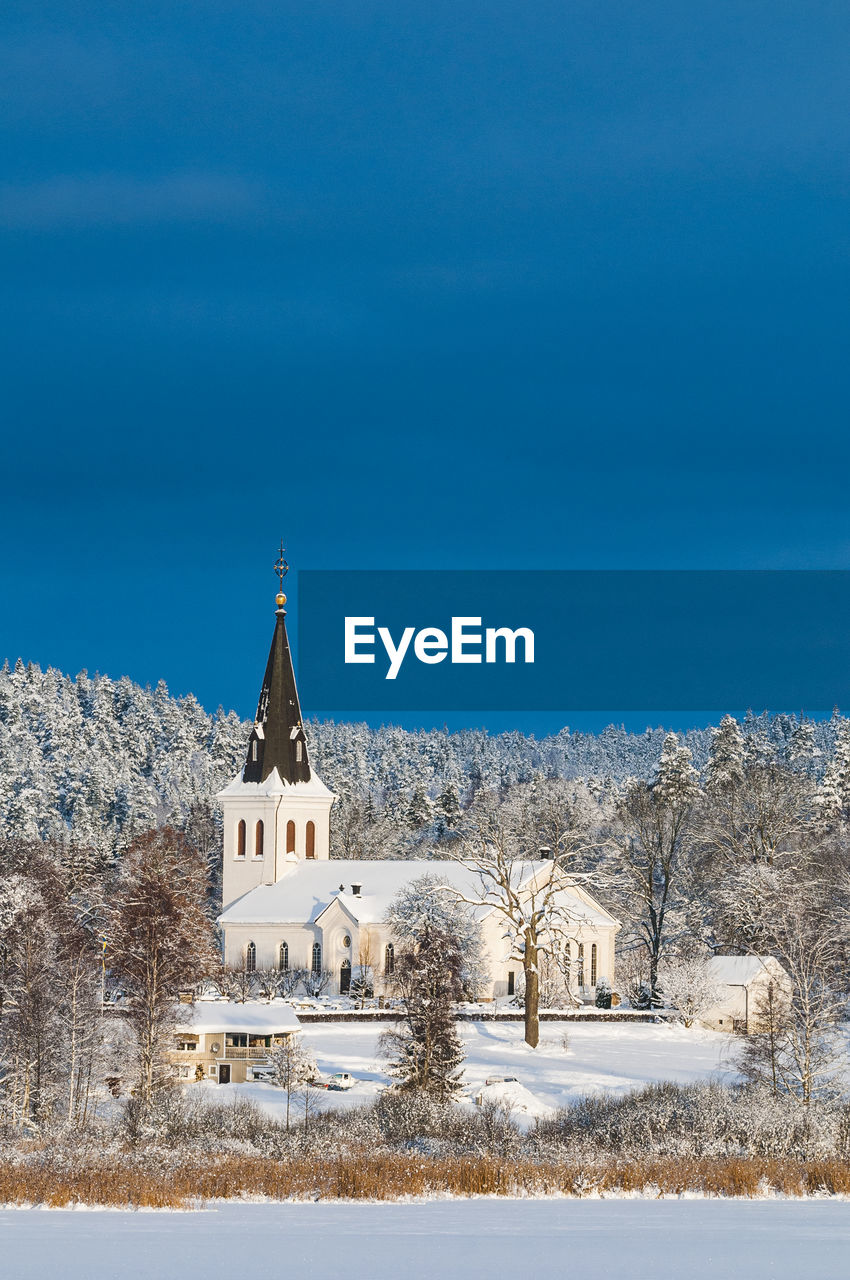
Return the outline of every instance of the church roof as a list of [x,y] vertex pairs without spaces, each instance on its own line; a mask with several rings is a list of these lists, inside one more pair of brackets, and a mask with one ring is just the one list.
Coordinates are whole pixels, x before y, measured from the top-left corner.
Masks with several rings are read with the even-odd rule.
[[241,780],[246,783],[265,783],[276,768],[282,782],[288,784],[307,783],[312,778],[285,621],[285,611],[281,605],[276,612],[276,623],[258,704],[254,727],[249,740],[247,758]]
[[[424,875],[442,878],[465,896],[473,897],[480,889],[480,878],[472,863],[426,860],[334,860],[304,860],[293,864],[275,884],[258,886],[233,903],[218,919],[222,925],[253,924],[314,923],[335,901],[339,903],[358,924],[377,924],[383,921],[396,894],[412,881]],[[615,925],[616,921],[586,894],[574,892],[575,905],[570,907],[578,924]],[[521,870],[520,883],[526,883],[541,871],[541,863],[529,861]],[[489,907],[477,907],[473,913],[481,918],[489,913]]]

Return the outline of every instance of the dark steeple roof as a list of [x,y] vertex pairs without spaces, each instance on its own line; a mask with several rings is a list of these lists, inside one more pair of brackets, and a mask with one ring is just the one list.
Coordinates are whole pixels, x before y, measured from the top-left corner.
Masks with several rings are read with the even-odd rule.
[[255,722],[249,741],[247,760],[242,774],[244,782],[264,782],[276,767],[284,783],[309,782],[311,773],[285,622],[285,611],[281,605],[277,608],[275,628],[259,700]]

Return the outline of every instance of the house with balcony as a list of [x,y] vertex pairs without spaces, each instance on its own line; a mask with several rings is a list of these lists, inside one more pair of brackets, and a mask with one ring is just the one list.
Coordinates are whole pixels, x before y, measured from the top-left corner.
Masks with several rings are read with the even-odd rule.
[[270,1053],[301,1032],[300,1022],[292,1007],[280,1001],[270,1002],[249,1001],[234,1003],[218,1000],[199,1000],[180,1005],[170,1057],[178,1079],[185,1082],[207,1080],[221,1084],[242,1083],[254,1078],[254,1072],[269,1066]]

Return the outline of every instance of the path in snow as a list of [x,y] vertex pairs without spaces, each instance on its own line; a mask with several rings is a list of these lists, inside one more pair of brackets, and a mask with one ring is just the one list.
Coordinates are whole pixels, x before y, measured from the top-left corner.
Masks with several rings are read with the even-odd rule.
[[538,1280],[568,1276],[603,1277],[607,1280],[810,1280],[846,1280],[850,1255],[850,1204],[836,1201],[514,1201],[478,1200],[405,1205],[336,1204],[228,1205],[197,1213],[149,1213],[30,1210],[0,1210],[3,1275],[15,1280],[173,1280],[188,1276],[284,1276],[289,1280],[421,1280],[532,1275]]

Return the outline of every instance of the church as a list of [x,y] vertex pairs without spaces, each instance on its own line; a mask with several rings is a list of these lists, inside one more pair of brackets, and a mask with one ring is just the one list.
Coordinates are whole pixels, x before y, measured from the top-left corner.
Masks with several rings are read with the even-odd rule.
[[[354,976],[366,982],[376,995],[383,994],[394,971],[395,942],[385,920],[388,907],[399,890],[426,874],[441,876],[466,899],[479,897],[481,881],[472,865],[454,861],[330,859],[330,822],[334,796],[311,768],[286,628],[285,594],[276,596],[275,627],[244,768],[217,796],[223,810],[223,909],[220,917],[226,966],[237,969],[294,969],[329,973],[329,993],[346,994]],[[568,896],[572,938],[569,970],[575,998],[590,1000],[598,980],[614,981],[614,939],[620,924],[583,887],[565,879],[563,893]],[[509,957],[503,921],[492,908],[476,906],[490,977],[488,988],[475,994],[484,1000],[513,995],[522,973],[520,962]],[[516,867],[521,893],[552,873],[551,862],[527,860]]]

